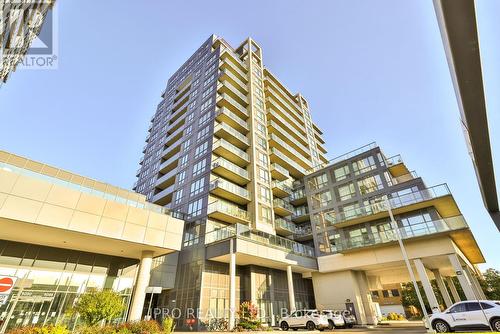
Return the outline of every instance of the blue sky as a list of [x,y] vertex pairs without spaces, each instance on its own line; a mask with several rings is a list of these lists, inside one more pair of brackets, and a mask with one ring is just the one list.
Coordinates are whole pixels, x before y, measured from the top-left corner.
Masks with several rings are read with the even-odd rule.
[[[500,236],[484,208],[461,130],[456,101],[431,0],[356,1],[350,0],[299,1],[287,0],[241,2],[227,1],[165,1],[129,2],[113,0],[103,1],[59,1],[59,69],[34,71],[21,70],[13,74],[6,85],[0,87],[0,148],[126,188],[133,184],[149,122],[168,78],[213,32],[235,46],[250,35],[263,47],[264,62],[293,92],[300,91],[308,100],[315,120],[324,131],[330,158],[376,140],[388,155],[401,153],[405,162],[431,185],[448,182],[485,255],[489,266],[500,269]],[[500,161],[495,154],[500,147],[498,132],[500,128],[500,50],[498,46],[500,22],[494,15],[500,11],[500,1],[478,0],[477,6],[491,136],[497,176],[500,182]]]

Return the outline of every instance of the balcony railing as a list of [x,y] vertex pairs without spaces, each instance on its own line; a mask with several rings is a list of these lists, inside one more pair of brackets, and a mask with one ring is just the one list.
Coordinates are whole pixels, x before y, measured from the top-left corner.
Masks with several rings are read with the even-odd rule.
[[273,154],[274,154],[279,158],[284,161],[300,173],[303,174],[307,173],[306,172],[306,169],[301,166],[297,163],[291,159],[279,150],[278,149],[273,147],[274,148],[270,148],[270,153]]
[[220,188],[232,193],[238,196],[242,197],[246,199],[249,199],[249,194],[248,190],[244,188],[230,182],[223,179],[214,179],[210,184],[210,190],[217,189],[215,188]]
[[287,169],[276,163],[272,163],[271,166],[271,172],[275,171],[280,174],[284,176],[289,177],[289,171]]
[[230,135],[234,137],[241,142],[246,146],[249,146],[249,139],[238,131],[225,123],[219,123],[215,125],[214,132],[218,133],[217,132],[222,129],[224,131],[225,131]]
[[226,116],[244,129],[248,131],[248,126],[247,122],[242,119],[238,116],[226,108],[219,108],[218,110],[217,108],[215,115],[216,118],[220,116],[218,115],[224,115]]
[[[402,239],[407,239],[424,236],[467,228],[467,223],[462,215],[429,221],[401,227],[397,229]],[[332,247],[332,252],[340,252],[350,250],[397,241],[396,231],[392,230],[387,231],[371,233],[364,235],[353,237],[336,239],[335,243]]]
[[239,219],[249,221],[250,217],[248,211],[241,209],[237,206],[228,202],[222,200],[218,200],[213,202],[208,205],[207,213],[210,214],[216,212],[220,212],[225,214],[231,216],[235,217]]
[[295,223],[292,222],[286,219],[278,217],[275,217],[275,223],[276,227],[280,227],[280,228],[291,232],[295,234],[297,229]]
[[408,193],[393,194],[386,201],[385,197],[380,199],[378,202],[364,206],[355,208],[337,213],[325,213],[323,216],[327,225],[332,225],[348,221],[354,219],[370,215],[376,214],[380,212],[388,211],[388,202],[392,210],[395,209],[428,200],[430,200],[451,194],[447,185],[445,184],[439,185],[424,189],[418,190],[414,190],[410,189]]
[[306,197],[304,188],[300,188],[293,191],[290,196],[290,201],[295,201]]
[[250,178],[249,177],[248,171],[240,167],[233,163],[232,163],[225,159],[221,157],[219,157],[212,162],[212,169],[214,169],[218,167],[222,167],[246,179]]
[[283,208],[287,210],[287,211],[294,212],[293,206],[291,204],[280,198],[274,198],[273,203],[274,206],[277,207]]
[[233,145],[225,140],[221,138],[214,142],[213,149],[214,150],[218,147],[222,147],[227,150],[236,155],[240,157],[245,161],[249,161],[249,156],[247,153]]
[[299,160],[302,164],[303,168],[305,165],[305,168],[310,169],[311,167],[311,161],[302,154],[298,152],[298,151],[275,134],[269,134],[269,139],[276,142],[276,143],[282,147],[287,151],[293,156],[299,159]]
[[345,160],[346,160],[373,149],[377,147],[376,141],[366,145],[336,157],[323,164],[317,165],[307,171],[308,174],[312,173],[325,167],[333,165]]
[[230,226],[212,231],[206,234],[205,239],[205,244],[209,244],[220,241],[232,238],[236,238],[244,240],[250,240],[261,245],[275,247],[294,254],[307,257],[315,257],[314,250],[311,246],[304,245],[289,239],[259,231],[250,231],[247,226],[241,224],[237,224],[236,227]]
[[272,187],[275,188],[279,189],[289,194],[293,193],[292,192],[292,188],[291,185],[287,180],[283,181],[278,181],[274,180],[273,182],[272,180]]

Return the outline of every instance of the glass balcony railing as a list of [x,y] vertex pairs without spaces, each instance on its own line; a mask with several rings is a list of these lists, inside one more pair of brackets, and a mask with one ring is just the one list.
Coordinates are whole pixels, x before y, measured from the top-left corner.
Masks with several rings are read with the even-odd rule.
[[217,200],[209,204],[207,210],[208,214],[210,214],[216,212],[220,212],[225,214],[231,216],[238,218],[242,220],[247,220],[247,222],[250,218],[249,213],[245,210],[242,209],[235,205],[225,201],[221,200]]
[[294,148],[283,140],[274,134],[269,134],[269,139],[274,141],[284,148],[286,150],[291,153],[291,155],[299,159],[308,169],[311,168],[311,161],[308,159]]
[[230,126],[224,123],[219,123],[215,125],[214,133],[215,132],[217,133],[221,128],[232,136],[236,138],[241,142],[247,145],[248,147],[249,143],[249,139],[238,131]]
[[294,201],[305,198],[306,197],[305,190],[304,188],[300,188],[293,191],[290,196],[290,201]]
[[429,235],[466,228],[467,224],[463,216],[460,215],[452,217],[434,220],[434,221],[423,222],[406,226],[398,227],[397,231],[391,230],[381,232],[379,231],[353,237],[336,239],[335,243],[332,247],[332,252],[340,252],[365,247],[391,242],[397,241],[397,237],[396,233],[398,232],[402,239],[407,239]]
[[276,227],[289,231],[293,233],[296,233],[296,228],[297,230],[295,223],[292,222],[286,219],[278,217],[275,217],[275,223]]
[[308,175],[309,174],[323,168],[327,166],[330,166],[340,162],[351,158],[355,156],[368,151],[377,147],[376,141],[366,145],[336,157],[323,164],[317,165],[307,171]]
[[311,151],[298,141],[292,136],[292,129],[286,130],[284,129],[274,121],[273,120],[269,120],[268,122],[268,126],[270,126],[274,128],[280,133],[286,136],[288,141],[292,143],[298,147],[302,152],[306,152],[307,153]]
[[301,206],[299,207],[295,207],[293,211],[293,218],[298,217],[304,216],[309,214],[309,211],[307,206]]
[[221,147],[225,149],[238,156],[247,161],[249,161],[249,156],[247,153],[233,145],[225,140],[221,138],[214,142],[213,149],[214,150],[215,150],[219,147]]
[[315,257],[314,248],[299,243],[289,239],[259,231],[250,231],[247,225],[236,224],[236,228],[232,226],[225,227],[221,229],[215,230],[207,233],[205,237],[205,244],[209,244],[220,241],[232,238],[239,238],[245,240],[250,240],[261,245],[275,247],[294,254],[307,257]]
[[225,100],[226,101],[244,115],[248,117],[248,113],[247,109],[238,102],[228,95],[229,94],[224,93],[223,94],[219,94],[219,97],[217,101]]
[[274,154],[279,158],[284,161],[299,172],[299,173],[304,174],[306,173],[306,169],[301,166],[297,163],[288,157],[283,153],[276,148],[275,149],[274,147],[270,149],[270,153],[273,154]]
[[248,171],[240,167],[233,163],[232,163],[225,159],[221,157],[219,157],[212,162],[212,169],[214,169],[218,167],[222,167],[246,179],[250,178],[249,177]]
[[238,116],[226,108],[220,108],[218,109],[217,109],[215,114],[216,116],[217,117],[222,114],[226,116],[243,128],[247,130],[248,130],[248,126],[247,122],[242,119]]
[[[249,92],[246,84],[244,83],[229,70],[225,69],[221,69],[219,74],[221,77],[226,76],[232,80],[238,85],[242,88],[243,88],[245,92]],[[238,88],[235,87],[231,84],[229,84],[229,81],[225,81],[224,85],[228,86],[231,90],[239,96],[244,102],[248,104],[248,100],[246,96],[239,91]]]
[[274,171],[278,172],[280,174],[285,176],[289,176],[289,171],[287,169],[276,163],[272,163],[271,166],[271,172]]
[[230,182],[223,179],[215,179],[217,180],[213,180],[210,184],[210,190],[214,189],[219,188],[223,189],[245,199],[249,199],[249,194],[248,190],[244,188]]
[[451,194],[447,185],[445,184],[439,185],[424,189],[418,190],[409,189],[404,193],[401,191],[391,194],[391,197],[386,200],[386,196],[382,197],[375,203],[364,206],[358,207],[337,213],[326,213],[322,215],[324,218],[327,225],[332,225],[348,221],[354,219],[383,212],[388,210],[388,204],[393,210],[398,208],[418,203],[423,201],[430,200]]
[[283,181],[279,181],[275,180],[273,181],[272,182],[272,186],[273,188],[277,188],[289,194],[293,193],[292,192],[292,188],[291,185],[287,180]]
[[286,209],[288,211],[293,212],[294,210],[292,205],[284,200],[280,198],[274,198],[273,201],[273,205],[276,207],[278,207]]

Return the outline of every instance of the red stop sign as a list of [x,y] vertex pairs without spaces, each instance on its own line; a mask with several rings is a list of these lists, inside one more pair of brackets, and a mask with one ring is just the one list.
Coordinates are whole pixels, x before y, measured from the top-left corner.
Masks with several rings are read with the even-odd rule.
[[10,290],[11,290],[14,284],[14,280],[12,278],[8,277],[2,277],[4,278],[0,278],[0,293],[9,291]]

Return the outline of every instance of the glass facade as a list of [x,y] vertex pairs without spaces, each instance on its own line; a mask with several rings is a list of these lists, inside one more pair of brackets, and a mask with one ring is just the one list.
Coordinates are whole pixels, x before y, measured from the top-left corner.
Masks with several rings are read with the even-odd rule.
[[138,260],[96,254],[64,249],[0,240],[0,276],[17,276],[17,281],[12,293],[4,304],[0,306],[0,329],[5,330],[19,326],[51,324],[62,324],[72,329],[79,322],[78,317],[69,315],[67,311],[72,307],[79,296],[89,290],[106,288],[116,290],[123,298],[123,302],[126,307],[121,317],[114,321],[119,322],[124,321],[128,311]]

